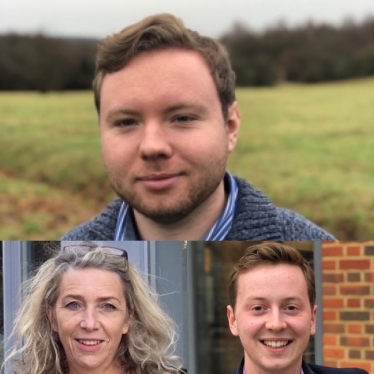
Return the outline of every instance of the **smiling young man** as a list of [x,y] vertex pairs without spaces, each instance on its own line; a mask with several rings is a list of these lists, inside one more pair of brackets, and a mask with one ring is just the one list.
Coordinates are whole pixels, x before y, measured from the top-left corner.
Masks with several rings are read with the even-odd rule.
[[62,240],[224,240],[334,240],[334,237],[303,217],[292,211],[275,207],[267,197],[243,180],[232,176],[226,169],[228,155],[235,149],[240,123],[240,116],[235,97],[235,74],[232,70],[227,52],[220,43],[186,28],[182,21],[169,14],[162,14],[149,17],[105,39],[99,46],[94,84],[95,102],[99,117],[103,158],[110,182],[119,197],[94,219],[75,228],[64,236]]
[[232,334],[239,337],[244,349],[244,358],[233,374],[369,374],[365,371],[360,369],[337,369],[307,363],[303,361],[303,354],[308,344],[310,336],[314,335],[316,327],[316,308],[315,301],[316,295],[314,273],[310,266],[297,249],[277,243],[264,243],[250,247],[236,265],[230,279],[229,290],[230,305],[226,308],[230,329]]

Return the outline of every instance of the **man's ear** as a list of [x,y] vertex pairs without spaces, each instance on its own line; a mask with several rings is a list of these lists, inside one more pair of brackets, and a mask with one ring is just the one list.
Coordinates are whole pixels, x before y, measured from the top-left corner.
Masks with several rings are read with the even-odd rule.
[[235,102],[231,104],[228,108],[227,128],[228,142],[228,152],[231,153],[234,149],[235,148],[238,137],[241,120],[241,116],[239,112],[237,103],[235,100]]
[[233,308],[232,309],[231,305],[228,305],[227,308],[227,316],[231,333],[235,336],[239,336],[237,328],[236,319]]
[[316,328],[316,319],[317,305],[314,305],[312,312],[311,321],[311,327],[310,334],[313,335],[315,334]]

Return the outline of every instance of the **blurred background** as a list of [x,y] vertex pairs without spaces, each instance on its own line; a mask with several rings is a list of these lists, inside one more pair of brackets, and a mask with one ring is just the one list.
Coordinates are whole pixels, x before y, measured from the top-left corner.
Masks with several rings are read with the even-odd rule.
[[277,205],[296,210],[343,240],[362,240],[374,237],[374,162],[374,50],[374,2],[370,0],[323,0],[255,0],[220,2],[206,0],[182,2],[142,0],[131,4],[111,0],[93,4],[87,0],[57,2],[41,0],[37,4],[22,0],[1,4],[0,26],[0,239],[56,239],[75,225],[90,218],[102,210],[114,196],[108,183],[101,159],[97,120],[91,87],[95,63],[96,45],[100,39],[153,13],[169,12],[181,17],[189,28],[219,39],[228,48],[237,77],[237,97],[242,115],[242,127],[238,145],[229,162],[229,170],[245,179],[268,195]]

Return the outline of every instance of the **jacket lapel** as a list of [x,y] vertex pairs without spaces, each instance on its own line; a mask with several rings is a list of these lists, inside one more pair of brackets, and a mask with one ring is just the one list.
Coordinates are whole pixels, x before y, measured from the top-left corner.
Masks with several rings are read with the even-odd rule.
[[304,372],[304,374],[316,374],[309,366],[308,364],[303,361],[302,364],[302,368]]

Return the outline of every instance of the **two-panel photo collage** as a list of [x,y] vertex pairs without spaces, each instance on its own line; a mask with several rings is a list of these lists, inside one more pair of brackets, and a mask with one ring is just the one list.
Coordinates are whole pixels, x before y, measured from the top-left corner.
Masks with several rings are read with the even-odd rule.
[[[349,18],[340,24],[314,23],[309,16],[295,28],[281,20],[312,1],[248,1],[200,2],[151,2],[139,13],[142,1],[128,2],[90,2],[78,13],[78,0],[69,9],[61,10],[67,1],[34,5],[8,0],[7,11],[0,16],[0,374],[374,374],[374,161],[374,17],[357,22]],[[11,30],[2,36],[3,22],[21,18],[23,7],[28,21],[34,21],[32,7],[55,13],[40,23],[35,34],[19,34]],[[258,16],[242,7],[252,4],[252,10],[283,11],[284,17],[261,32],[247,25]],[[60,25],[92,27],[96,34],[58,34]],[[217,35],[208,26],[220,25],[219,16],[232,23],[226,34]],[[327,13],[331,0],[317,2]],[[347,0],[330,7],[335,15]],[[349,3],[358,9],[360,0]]]

